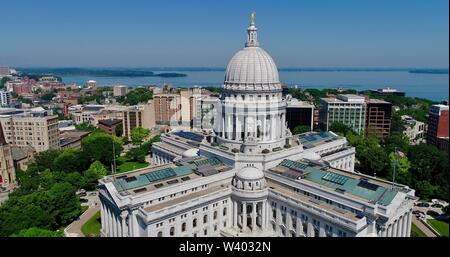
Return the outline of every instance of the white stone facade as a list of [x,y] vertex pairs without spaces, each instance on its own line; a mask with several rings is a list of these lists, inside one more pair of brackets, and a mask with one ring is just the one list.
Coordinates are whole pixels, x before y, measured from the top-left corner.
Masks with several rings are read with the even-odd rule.
[[154,166],[103,178],[100,182],[99,188],[101,204],[102,236],[117,237],[192,237],[215,236],[240,237],[254,236],[269,237],[273,236],[298,237],[390,237],[409,236],[412,206],[417,199],[414,195],[414,191],[406,186],[390,183],[370,176],[354,173],[355,149],[347,144],[346,139],[329,132],[305,134],[293,137],[285,123],[286,101],[282,96],[276,66],[268,54],[259,47],[256,30],[252,19],[245,48],[236,54],[228,66],[217,115],[218,120],[216,130],[208,134],[179,131],[161,135],[161,142],[155,143],[152,149]]

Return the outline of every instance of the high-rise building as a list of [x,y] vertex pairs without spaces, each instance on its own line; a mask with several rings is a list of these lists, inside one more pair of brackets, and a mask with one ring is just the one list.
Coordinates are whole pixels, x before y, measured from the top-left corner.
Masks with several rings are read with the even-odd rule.
[[95,89],[97,85],[97,82],[93,80],[89,80],[85,83],[85,87],[89,89]]
[[[282,95],[282,89],[275,63],[269,54],[259,47],[253,14],[245,48],[236,53],[227,66],[222,94],[218,104],[217,120],[215,131],[206,135],[185,131],[177,131],[161,135],[161,142],[155,143],[152,148],[154,166],[106,177],[100,180],[99,192],[101,215],[101,235],[116,237],[195,237],[221,236],[228,237],[270,236],[293,237],[404,237],[410,236],[413,204],[417,201],[412,188],[354,172],[355,149],[348,145],[347,140],[331,132],[311,133],[293,136],[286,125],[286,100]],[[359,126],[364,127],[364,121]]]
[[125,96],[128,92],[128,87],[124,85],[115,85],[117,86],[113,86],[113,95],[114,97],[121,96]]
[[14,162],[12,156],[12,151],[10,146],[5,139],[1,124],[0,125],[0,187],[10,189],[15,185],[16,181],[16,175],[14,166]]
[[153,98],[155,109],[155,120],[157,125],[167,125],[173,127],[181,126],[181,98],[179,94],[158,94],[153,96]]
[[11,93],[8,91],[0,90],[0,105],[3,106],[9,106],[11,102]]
[[128,107],[123,113],[123,117],[122,121],[123,127],[123,136],[130,138],[132,129],[137,127],[141,127],[151,129],[155,127],[155,110],[154,106],[153,101],[146,104]]
[[35,108],[30,110],[13,110],[9,112],[2,112],[0,115],[0,120],[4,133],[6,141],[8,144],[22,147],[31,146],[38,152],[44,151],[50,149],[59,149],[59,139],[58,120],[58,116],[54,115],[50,112],[41,108]]
[[319,109],[320,123],[323,124],[324,128],[328,131],[331,125],[336,122],[342,123],[348,126],[355,132],[359,134],[363,133],[365,125],[365,98],[361,96],[349,94],[339,95],[337,97],[329,98],[322,98],[319,105]]
[[376,99],[369,99],[366,103],[366,116],[365,120],[366,122],[365,127],[365,131],[367,136],[376,136],[385,137],[390,134],[391,126],[391,122],[392,104],[388,102],[382,100]]
[[442,138],[441,141],[449,137],[449,106],[440,104],[431,106],[429,113],[428,122],[427,136],[426,140],[427,144],[430,144],[438,147],[442,144],[439,143],[439,138]]

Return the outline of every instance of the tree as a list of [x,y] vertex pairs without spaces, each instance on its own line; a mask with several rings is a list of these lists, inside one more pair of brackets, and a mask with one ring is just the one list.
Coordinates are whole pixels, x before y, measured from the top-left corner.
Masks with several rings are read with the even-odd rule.
[[304,133],[309,132],[311,131],[311,127],[310,126],[300,125],[298,126],[297,126],[293,129],[292,133],[295,135]]
[[349,132],[353,130],[350,127],[343,123],[339,122],[335,122],[331,124],[329,128],[329,131],[340,134],[344,136]]
[[410,163],[407,157],[408,156],[395,156],[394,152],[389,153],[389,168],[390,172],[387,176],[389,180],[392,180],[393,175],[394,163],[394,156],[397,161],[395,178],[395,182],[402,184],[407,184],[409,185],[411,183],[409,171],[410,165]]
[[115,127],[115,136],[117,137],[121,137],[123,134],[123,127],[120,125],[119,125]]
[[133,145],[141,145],[144,139],[148,137],[150,133],[150,130],[145,128],[140,127],[136,127],[131,130],[131,141]]
[[126,97],[125,103],[127,103],[131,105],[136,105],[139,103],[145,103],[149,101],[149,100],[153,98],[153,91],[145,88],[136,88],[127,94]]
[[86,169],[87,163],[82,154],[81,150],[73,149],[66,149],[56,157],[54,161],[53,170],[56,171],[64,171],[69,172],[74,171],[78,171],[80,172]]
[[144,163],[145,161],[145,157],[147,153],[143,147],[139,147],[137,148],[133,148],[128,151],[126,155],[126,157],[130,160],[139,162]]
[[86,182],[86,187],[88,187],[88,189],[93,189],[98,184],[98,180],[104,177],[108,174],[108,169],[99,161],[94,161],[90,166],[88,170],[86,170],[85,175]]
[[441,199],[448,200],[449,198],[448,191],[449,193],[449,176],[448,153],[441,151],[434,146],[426,144],[420,144],[418,145],[411,146],[408,152],[408,158],[411,164],[410,171],[413,186],[414,184],[418,195],[422,197],[437,197]]
[[120,143],[114,138],[103,132],[94,132],[82,140],[83,153],[86,159],[92,162],[96,160],[101,162],[108,167],[110,167],[113,159],[113,142],[114,144],[116,158],[119,156],[123,149]]
[[78,198],[75,193],[76,189],[66,182],[63,182],[54,184],[50,190],[46,192],[48,196],[48,201],[44,202],[46,209],[54,218],[58,226],[63,226],[67,225],[80,215],[81,211],[80,203]]
[[42,171],[46,169],[54,170],[54,160],[59,156],[61,152],[57,150],[50,149],[45,151],[38,153],[35,157],[34,165],[35,163],[37,169]]
[[406,152],[408,152],[409,146],[409,140],[403,133],[399,132],[392,132],[391,134],[384,139],[384,143],[387,152],[393,152],[396,146],[399,151]]
[[49,101],[53,99],[54,96],[55,98],[55,94],[53,93],[48,93],[41,96],[42,101],[43,100],[47,100]]
[[97,129],[92,125],[88,123],[79,123],[81,124],[76,124],[75,126],[76,130],[83,131],[91,132]]
[[61,231],[53,231],[45,229],[35,227],[31,227],[31,228],[21,230],[19,233],[11,235],[14,237],[63,237],[63,232]]

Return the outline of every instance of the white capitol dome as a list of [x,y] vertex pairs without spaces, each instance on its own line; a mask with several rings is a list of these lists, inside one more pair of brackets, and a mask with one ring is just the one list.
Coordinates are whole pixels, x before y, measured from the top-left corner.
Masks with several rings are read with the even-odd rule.
[[244,48],[239,51],[232,57],[227,66],[224,82],[225,88],[234,89],[270,89],[281,87],[279,80],[279,76],[277,67],[274,61],[268,53],[263,49],[259,47],[259,43],[257,39],[257,29],[252,18],[251,26],[247,29],[248,33],[247,41]]
[[271,57],[266,51],[259,47],[246,47],[235,54],[230,61],[227,67],[225,78],[225,83],[234,84],[268,84],[279,83],[278,71],[275,63]]

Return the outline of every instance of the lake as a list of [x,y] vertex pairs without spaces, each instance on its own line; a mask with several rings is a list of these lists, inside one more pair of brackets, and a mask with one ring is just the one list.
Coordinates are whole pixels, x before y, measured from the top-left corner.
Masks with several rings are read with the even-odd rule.
[[[407,71],[280,71],[280,82],[287,84],[291,87],[296,85],[300,88],[335,88],[339,87],[359,90],[374,89],[386,87],[396,88],[397,90],[406,92],[406,96],[419,97],[439,101],[448,99],[449,91],[449,74],[428,74],[410,73]],[[161,86],[165,83],[170,83],[175,87],[179,86],[184,87],[191,87],[195,85],[202,86],[221,86],[224,79],[225,71],[188,71],[164,70],[164,72],[170,72],[183,73],[189,75],[186,77],[168,78],[156,77],[111,77],[75,76],[62,76],[64,83],[73,83],[82,84],[91,79],[96,80],[98,85],[103,86],[110,86],[120,84],[129,86],[148,85],[156,85]]]

